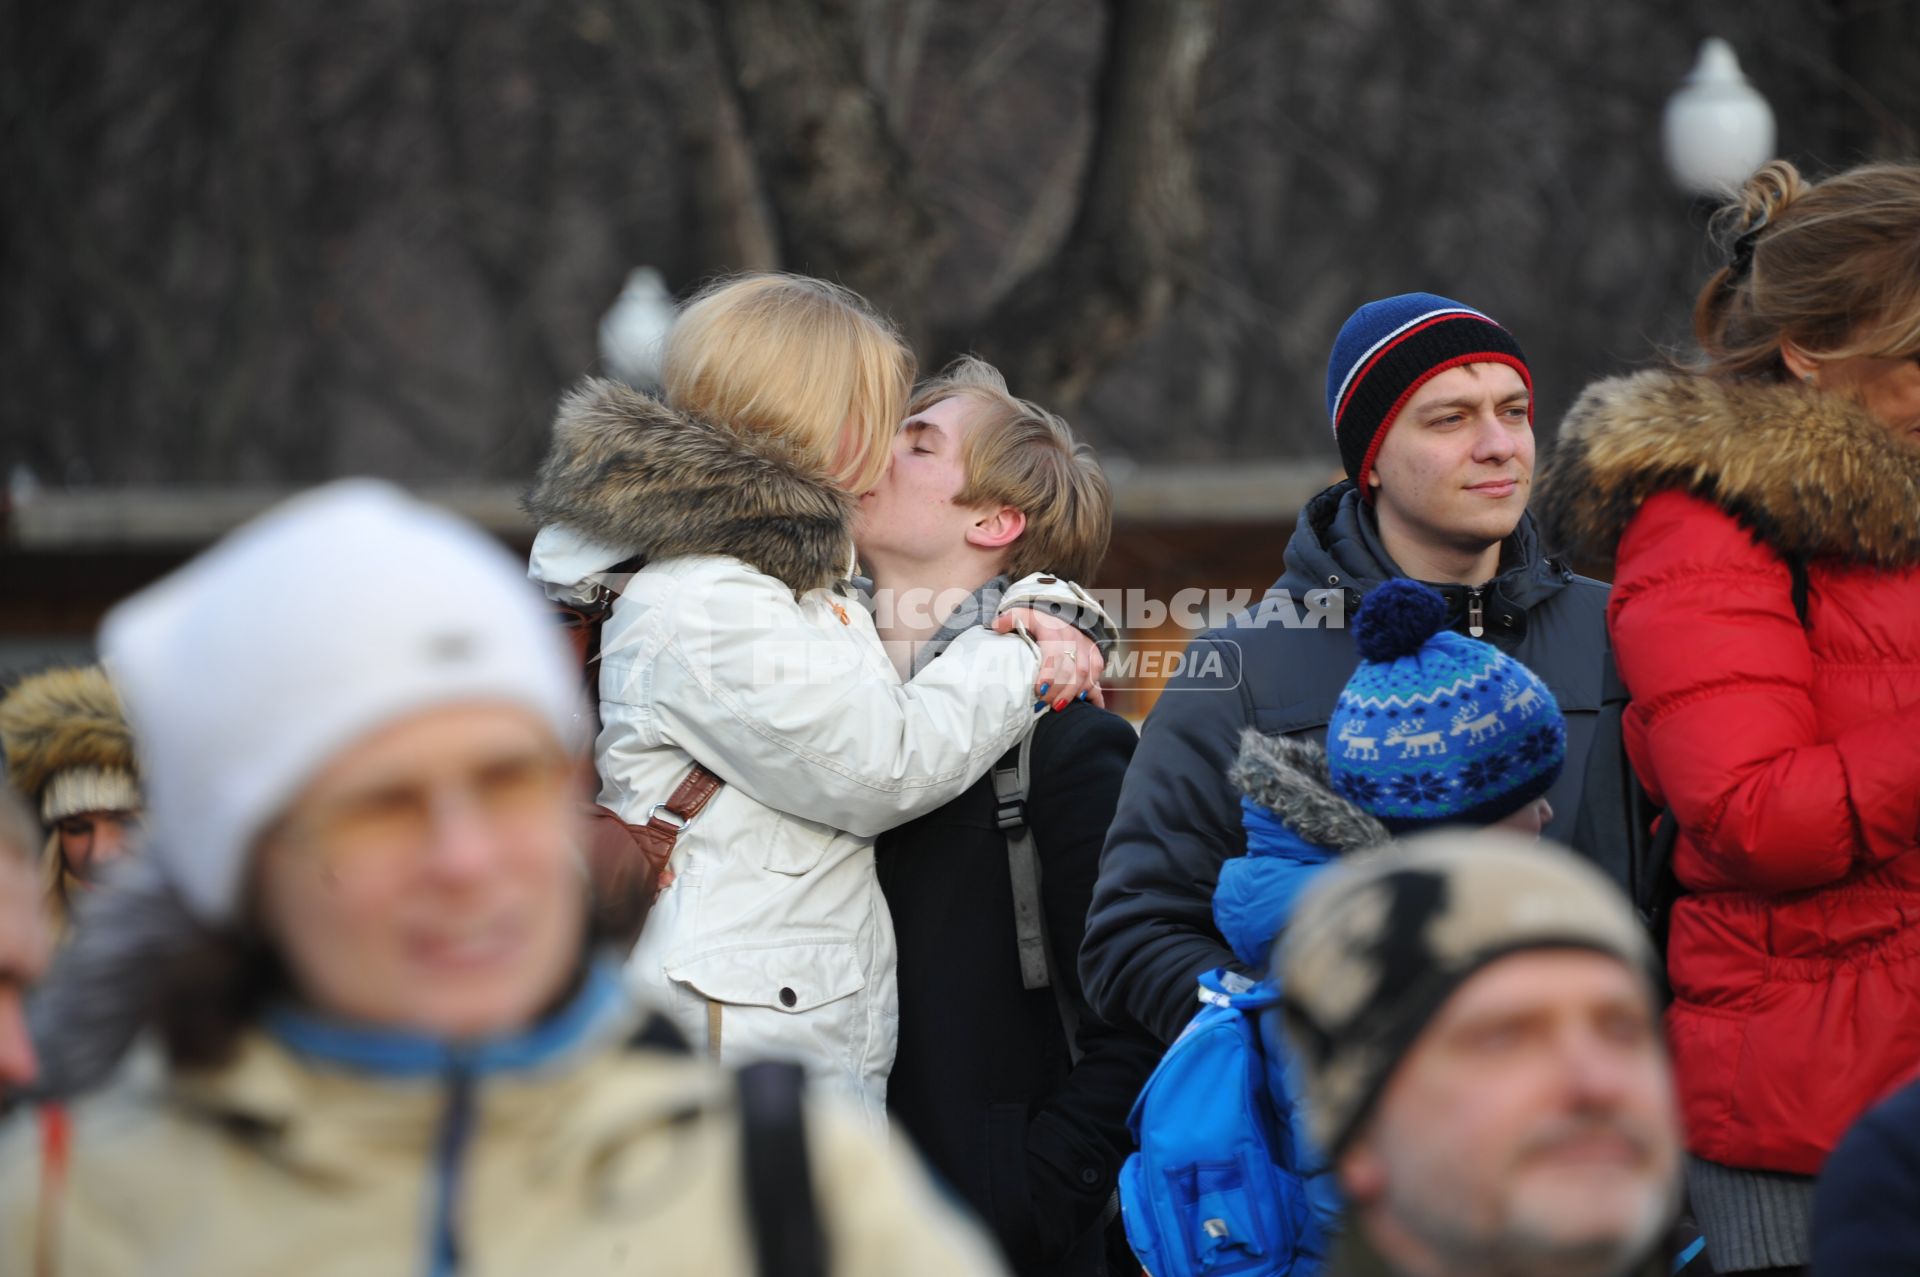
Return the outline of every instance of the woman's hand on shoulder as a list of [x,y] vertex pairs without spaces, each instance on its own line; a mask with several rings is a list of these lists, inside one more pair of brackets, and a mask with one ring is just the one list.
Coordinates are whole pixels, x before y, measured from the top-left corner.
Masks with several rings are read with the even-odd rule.
[[991,627],[998,633],[1023,633],[1034,642],[1042,657],[1036,685],[1036,698],[1058,711],[1083,695],[1095,704],[1104,707],[1104,696],[1099,681],[1106,663],[1097,643],[1069,621],[1031,608],[1012,608],[996,617]]

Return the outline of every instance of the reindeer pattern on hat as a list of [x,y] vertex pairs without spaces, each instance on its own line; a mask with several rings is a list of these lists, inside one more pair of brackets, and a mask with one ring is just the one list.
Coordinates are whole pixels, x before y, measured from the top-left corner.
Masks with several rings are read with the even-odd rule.
[[1487,643],[1442,628],[1446,610],[1436,594],[1415,582],[1392,582],[1376,591],[1362,607],[1373,608],[1377,631],[1383,623],[1400,631],[1369,643],[1373,659],[1364,659],[1337,701],[1329,726],[1331,779],[1337,792],[1396,829],[1443,823],[1490,823],[1524,806],[1552,783],[1565,759],[1565,727],[1551,693],[1533,672]]

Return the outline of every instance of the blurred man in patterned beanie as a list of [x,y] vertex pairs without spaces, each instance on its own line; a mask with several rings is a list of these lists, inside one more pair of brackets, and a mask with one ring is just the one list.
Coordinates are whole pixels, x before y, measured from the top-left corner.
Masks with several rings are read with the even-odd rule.
[[1343,861],[1305,895],[1276,957],[1288,1038],[1303,1065],[1312,1130],[1334,1161],[1351,1213],[1335,1276],[1373,1273],[1415,1277],[1497,1273],[1513,1277],[1623,1277],[1652,1262],[1678,1202],[1679,1134],[1670,1073],[1656,1013],[1654,954],[1631,908],[1598,871],[1557,848],[1499,830],[1433,832]]

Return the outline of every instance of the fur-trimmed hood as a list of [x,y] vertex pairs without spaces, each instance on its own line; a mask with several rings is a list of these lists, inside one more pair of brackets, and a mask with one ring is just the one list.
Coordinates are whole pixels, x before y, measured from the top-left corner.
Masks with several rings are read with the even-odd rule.
[[845,578],[851,562],[853,500],[786,440],[767,433],[732,430],[695,418],[617,382],[588,378],[564,396],[554,422],[552,443],[524,507],[540,526],[560,525],[618,553],[618,561],[637,556],[649,560],[696,554],[719,554],[737,558],[803,592]]
[[1711,499],[1781,554],[1804,558],[1833,557],[1891,570],[1920,564],[1920,449],[1903,448],[1854,401],[1791,383],[1722,383],[1704,376],[1658,371],[1602,380],[1588,387],[1567,415],[1533,502],[1553,544],[1596,568],[1611,564],[1617,540],[1643,501],[1664,490],[1681,489]]
[[1248,852],[1224,862],[1211,901],[1215,925],[1237,957],[1252,968],[1265,969],[1278,933],[1285,927],[1301,894],[1325,866],[1340,857],[1382,844],[1390,837],[1382,824],[1332,789],[1324,747],[1310,740],[1266,735],[1250,728],[1243,733],[1240,751],[1227,776],[1244,797],[1241,805]]
[[123,716],[119,700],[104,671],[98,666],[51,669],[24,679],[0,700],[0,749],[4,749],[8,780],[38,811],[47,785],[59,774],[82,769],[124,775],[129,783],[138,775],[133,736]]
[[1256,805],[1274,813],[1285,826],[1305,842],[1342,854],[1384,844],[1391,835],[1378,820],[1336,792],[1331,781],[1325,747],[1311,739],[1264,734],[1250,727],[1243,733],[1240,751],[1227,776],[1237,790]]

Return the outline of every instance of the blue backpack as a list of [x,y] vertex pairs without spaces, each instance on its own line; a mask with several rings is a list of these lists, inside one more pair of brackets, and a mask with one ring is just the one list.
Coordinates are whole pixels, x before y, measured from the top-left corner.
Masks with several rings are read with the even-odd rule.
[[1128,1243],[1152,1277],[1223,1277],[1241,1274],[1306,1277],[1324,1266],[1326,1226],[1339,1209],[1331,1177],[1302,1163],[1319,1160],[1297,1135],[1291,1095],[1275,1017],[1264,1013],[1279,1000],[1278,987],[1221,968],[1200,977],[1201,1010],[1167,1051],[1138,1098],[1128,1119],[1138,1147],[1122,1168],[1118,1186]]

